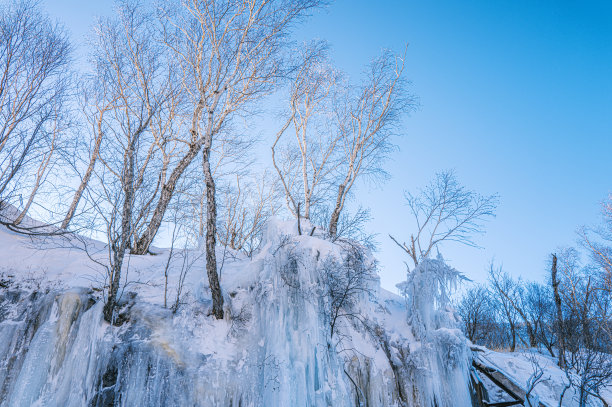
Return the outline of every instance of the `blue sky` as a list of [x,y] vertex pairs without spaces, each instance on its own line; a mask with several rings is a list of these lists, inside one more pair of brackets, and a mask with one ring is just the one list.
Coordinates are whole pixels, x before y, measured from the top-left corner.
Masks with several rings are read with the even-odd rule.
[[[408,42],[406,78],[412,81],[411,90],[419,99],[421,107],[405,120],[403,136],[397,140],[400,148],[387,167],[393,178],[379,186],[361,186],[356,197],[372,210],[371,230],[380,234],[381,283],[390,290],[404,277],[403,255],[387,237],[388,233],[408,240],[412,225],[403,200],[403,192],[424,185],[440,169],[454,168],[462,184],[483,194],[500,193],[501,201],[497,217],[487,225],[487,233],[478,239],[481,249],[449,245],[442,247],[442,252],[449,262],[472,279],[483,281],[488,263],[493,259],[514,275],[537,279],[544,278],[549,253],[559,247],[574,244],[578,225],[597,223],[600,203],[612,189],[612,1],[525,1],[521,0],[441,1],[383,1],[339,0],[306,22],[296,33],[298,39],[324,38],[331,44],[333,60],[339,68],[357,78],[363,66],[384,47],[401,53]],[[96,15],[111,14],[113,4],[107,1],[45,0],[42,4],[56,17],[63,21],[78,44],[89,29]],[[85,56],[85,47],[76,55]]]

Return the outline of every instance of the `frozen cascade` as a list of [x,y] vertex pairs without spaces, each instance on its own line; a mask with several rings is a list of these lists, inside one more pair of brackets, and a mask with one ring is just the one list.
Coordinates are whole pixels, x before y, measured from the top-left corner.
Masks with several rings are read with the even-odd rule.
[[[321,272],[327,258],[337,258],[340,263],[346,254],[341,246],[315,237],[295,236],[294,223],[277,221],[269,225],[261,252],[252,259],[241,259],[227,265],[222,280],[226,302],[226,319],[217,322],[207,315],[210,305],[206,283],[201,283],[175,315],[140,293],[123,295],[129,321],[118,327],[111,326],[102,320],[102,303],[96,291],[74,287],[25,289],[16,284],[0,288],[0,406],[369,406],[470,406],[467,371],[470,356],[465,340],[454,324],[454,315],[443,299],[427,308],[425,303],[413,308],[420,300],[413,296],[418,291],[441,289],[423,276],[402,286],[409,306],[399,297],[380,289],[378,279],[368,280],[368,294],[358,298],[350,312],[365,316],[361,320],[345,318],[337,324],[337,334],[330,336],[329,300],[322,283]],[[423,266],[448,267],[439,259]]]
[[411,326],[416,342],[412,344],[411,356],[407,359],[417,368],[412,369],[410,382],[416,391],[419,405],[436,405],[440,406],[461,405],[469,406],[471,402],[470,388],[466,385],[469,381],[469,370],[471,362],[471,353],[468,341],[461,332],[459,318],[450,305],[450,292],[455,289],[460,280],[464,279],[463,275],[453,268],[447,265],[439,253],[437,259],[423,259],[415,269],[409,273],[406,281],[397,285],[407,301],[407,322]]

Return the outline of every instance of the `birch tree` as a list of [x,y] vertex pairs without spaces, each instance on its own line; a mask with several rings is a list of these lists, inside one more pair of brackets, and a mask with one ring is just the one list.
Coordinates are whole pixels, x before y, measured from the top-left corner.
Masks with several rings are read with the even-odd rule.
[[[48,139],[42,152],[39,163],[35,172],[35,179],[30,192],[28,199],[20,213],[14,220],[13,225],[17,226],[20,225],[28,212],[33,202],[36,195],[49,172],[54,154],[58,146],[60,134],[64,129],[62,126],[63,119],[62,115],[57,112],[52,124],[50,124]],[[55,109],[59,110],[64,108],[60,104],[56,104]]]
[[[338,150],[340,134],[334,126],[333,105],[335,93],[340,91],[341,75],[327,62],[326,45],[321,42],[314,42],[299,50],[299,64],[295,75],[291,82],[289,93],[287,118],[277,134],[271,148],[273,165],[279,177],[284,192],[287,208],[294,216],[298,216],[298,203],[300,207],[300,216],[310,220],[312,205],[322,205],[328,199],[334,173],[340,164]],[[291,141],[281,144],[282,140],[291,136]]]
[[[296,217],[299,203],[301,211],[300,216],[310,219],[313,206],[321,207],[329,205],[328,232],[332,239],[336,238],[341,215],[356,181],[365,176],[375,177],[384,174],[381,163],[393,147],[392,136],[397,134],[401,117],[413,107],[415,101],[407,95],[403,77],[404,57],[399,57],[387,51],[371,62],[360,85],[352,85],[343,79],[343,75],[333,68],[327,59],[325,43],[315,42],[301,51],[301,62],[292,81],[289,94],[287,118],[277,134],[272,147],[272,160],[284,190],[288,209]],[[293,142],[282,145],[281,141],[288,134],[294,135]]]
[[401,117],[413,107],[415,100],[407,95],[402,75],[405,65],[405,55],[400,57],[385,50],[381,56],[372,61],[366,71],[366,76],[362,84],[346,93],[345,100],[336,103],[335,112],[340,137],[339,144],[341,154],[336,197],[329,223],[328,232],[333,238],[336,234],[341,213],[357,179],[367,175],[376,177],[384,173],[381,163],[393,147],[392,138],[397,132]]
[[147,228],[136,243],[133,251],[138,254],[146,253],[162,223],[166,211],[181,177],[197,155],[201,152],[206,189],[207,213],[206,232],[207,272],[213,298],[213,314],[218,318],[223,318],[223,300],[218,280],[215,254],[217,213],[215,197],[215,181],[211,171],[210,160],[213,143],[236,114],[274,89],[278,80],[283,74],[281,52],[291,25],[319,3],[315,0],[291,1],[287,0],[265,1],[219,0],[185,0],[181,2],[173,2],[163,9],[165,42],[173,52],[176,63],[182,71],[183,90],[189,99],[189,128],[183,138],[186,149],[178,160],[164,184]]
[[102,19],[96,29],[96,40],[92,57],[94,65],[94,75],[92,79],[96,84],[88,119],[94,131],[94,149],[88,169],[95,177],[95,183],[85,187],[90,204],[95,210],[108,240],[108,288],[104,310],[105,319],[110,322],[117,321],[116,308],[120,298],[120,285],[126,252],[133,244],[133,231],[144,202],[150,198],[151,191],[148,184],[148,173],[154,179],[158,177],[158,167],[153,164],[159,154],[161,142],[153,124],[168,118],[166,101],[171,99],[172,92],[163,56],[155,41],[155,30],[150,24],[150,15],[137,2],[119,3],[117,18]]
[[[14,223],[21,223],[52,166],[53,154],[57,150],[65,117],[65,102],[69,94],[68,76],[71,48],[64,30],[39,11],[38,5],[34,1],[24,0],[0,6],[0,201],[16,204],[18,195],[29,192],[25,205]],[[28,176],[34,173],[34,179]]]
[[258,247],[265,223],[278,211],[277,186],[270,178],[265,171],[261,176],[250,179],[237,175],[235,185],[226,189],[222,195],[220,207],[222,211],[217,232],[219,241],[224,246],[236,251],[241,251],[250,257],[254,250]]
[[[86,85],[82,86],[79,92],[83,98],[83,115],[88,123],[87,127],[93,137],[87,153],[89,157],[86,169],[82,176],[67,211],[61,224],[61,229],[67,229],[72,221],[91,178],[99,157],[104,134],[103,129],[103,121],[105,114],[113,108],[115,101],[114,97],[107,98],[104,91],[98,87],[101,78],[93,78],[85,79]],[[97,96],[98,100],[93,101]]]
[[[91,45],[95,51],[92,57],[94,73],[84,78],[85,85],[81,88],[81,102],[86,131],[91,139],[84,171],[62,223],[62,228],[67,228],[72,221],[97,165],[105,165],[104,155],[108,156],[114,152],[108,150],[107,139],[115,137],[112,133],[120,129],[125,130],[125,125],[117,123],[117,109],[122,108],[135,111],[143,108],[143,99],[150,105],[149,119],[146,126],[146,143],[142,138],[138,141],[142,156],[138,157],[143,166],[135,176],[135,188],[139,193],[135,195],[137,210],[134,214],[132,234],[135,241],[144,225],[165,181],[167,170],[182,145],[175,135],[182,126],[181,98],[173,65],[161,40],[161,26],[150,9],[136,1],[124,1],[117,4],[118,18],[113,21],[104,21],[96,30],[96,40]],[[141,95],[133,106],[127,106],[132,95]],[[144,116],[144,109],[139,115]]]

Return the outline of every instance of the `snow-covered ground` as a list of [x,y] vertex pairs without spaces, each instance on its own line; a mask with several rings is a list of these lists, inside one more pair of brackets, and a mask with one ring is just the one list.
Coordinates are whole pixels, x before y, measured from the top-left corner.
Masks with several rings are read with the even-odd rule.
[[[516,383],[524,388],[528,388],[528,381],[539,367],[543,372],[542,378],[534,388],[533,393],[539,401],[550,407],[559,407],[559,399],[568,381],[563,370],[558,367],[556,359],[538,350],[520,349],[514,352],[497,352],[481,348],[483,352],[478,352],[481,359],[487,360],[487,365],[496,367],[502,371]],[[576,391],[570,387],[564,394],[562,407],[573,407],[579,405]],[[501,390],[495,386],[491,386],[492,394],[496,401],[501,399],[505,396]],[[608,404],[612,404],[612,388],[606,388],[601,395],[607,400]],[[591,398],[590,406],[603,406],[599,400]]]

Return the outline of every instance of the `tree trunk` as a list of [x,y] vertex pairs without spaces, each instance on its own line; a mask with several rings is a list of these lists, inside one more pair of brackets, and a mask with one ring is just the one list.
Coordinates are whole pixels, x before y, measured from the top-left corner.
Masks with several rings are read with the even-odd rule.
[[579,391],[579,407],[587,407],[588,394],[585,390],[584,385],[581,385]]
[[13,224],[16,226],[20,224],[23,220],[29,210],[37,191],[40,185],[40,176],[38,176],[35,183],[27,202],[24,208],[18,216],[14,221]]
[[132,254],[142,255],[147,252],[162,223],[165,212],[169,204],[179,180],[186,169],[197,155],[201,148],[202,142],[196,142],[191,144],[188,152],[179,162],[172,172],[167,182],[162,188],[161,194],[157,205],[147,228],[138,241],[134,243],[132,250]]
[[[12,167],[11,171],[0,186],[0,197],[1,197],[13,178],[15,177],[17,173],[21,168],[26,157],[31,147],[34,142],[39,131],[43,123],[42,121],[39,121],[36,126],[27,142],[18,158],[15,163]],[[7,170],[9,167],[7,165]]]
[[535,334],[534,330],[531,324],[529,323],[527,324],[527,328],[529,339],[529,343],[531,348],[537,347],[538,343],[537,338]]
[[301,217],[300,212],[300,208],[301,204],[302,203],[298,202],[297,209],[297,223],[298,235],[301,235],[301,226],[300,219]]
[[206,244],[206,268],[213,301],[213,308],[212,313],[218,319],[223,319],[223,297],[221,291],[217,270],[216,257],[216,230],[217,216],[215,196],[215,184],[210,167],[210,142],[203,150],[203,167],[205,178],[207,203]]
[[80,200],[84,191],[87,186],[93,172],[99,153],[101,143],[102,139],[102,133],[99,129],[98,134],[95,143],[94,150],[87,169],[81,182],[74,196],[70,207],[61,225],[61,229],[67,229],[75,213],[78,206]]
[[129,245],[131,233],[131,226],[134,192],[133,188],[134,168],[134,141],[131,141],[130,148],[126,155],[125,164],[125,179],[123,180],[124,200],[121,215],[121,231],[118,244],[115,242],[108,244],[112,244],[113,257],[112,272],[108,298],[103,310],[105,320],[110,323],[114,323],[114,312],[117,305],[122,266],[126,251]]
[[36,178],[35,183],[32,190],[27,202],[22,211],[19,215],[14,221],[14,225],[19,225],[23,220],[26,215],[41,184],[41,182],[46,171],[52,156],[55,150],[55,141],[57,133],[55,131],[53,137],[51,144],[50,149],[47,154],[44,155],[41,163],[38,169]]
[[556,321],[558,340],[559,347],[558,358],[558,364],[561,369],[565,368],[565,352],[564,335],[561,298],[558,290],[559,282],[557,278],[557,257],[554,253],[552,257],[551,280],[553,289],[555,306],[556,306]]
[[36,180],[27,202],[23,209],[16,219],[14,220],[13,224],[16,226],[20,224],[23,220],[27,213],[40,186],[42,177],[47,166],[44,164],[44,168],[38,172]]
[[329,229],[329,233],[331,237],[336,237],[337,233],[337,228],[341,211],[343,207],[344,199],[344,195],[346,187],[346,182],[338,186],[338,192],[337,201],[333,212],[330,219]]
[[[528,336],[529,342],[529,347],[533,348],[537,346],[537,338],[533,326],[523,311],[512,301],[511,304],[523,320],[525,325]],[[509,299],[510,302],[510,298]]]
[[205,224],[204,218],[205,216],[204,204],[206,197],[206,192],[204,192],[200,198],[199,206],[198,219],[199,223],[198,228],[198,242],[202,240],[199,240],[204,236]]
[[542,342],[546,348],[552,358],[553,358],[557,357],[554,352],[553,345],[548,339],[544,340]]

